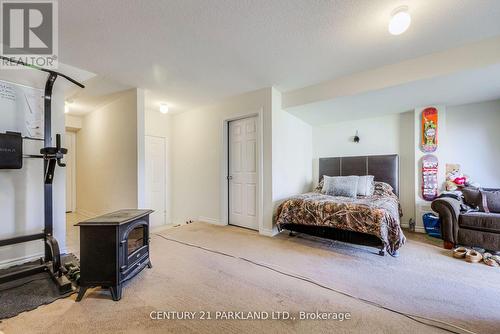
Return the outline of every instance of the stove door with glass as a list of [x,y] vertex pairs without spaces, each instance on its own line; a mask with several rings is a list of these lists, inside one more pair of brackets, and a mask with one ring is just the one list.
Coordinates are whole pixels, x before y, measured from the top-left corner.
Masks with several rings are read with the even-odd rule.
[[152,267],[149,258],[149,225],[147,220],[141,219],[121,228],[120,253],[120,281],[123,282],[133,277],[146,266]]

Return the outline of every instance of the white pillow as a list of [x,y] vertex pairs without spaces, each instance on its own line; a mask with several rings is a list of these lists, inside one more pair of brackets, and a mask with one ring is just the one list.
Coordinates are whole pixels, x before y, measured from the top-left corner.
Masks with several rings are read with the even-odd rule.
[[367,175],[365,176],[359,176],[357,190],[357,195],[364,196],[372,196],[374,192],[374,176],[372,175]]
[[356,197],[358,186],[358,176],[345,176],[331,177],[325,175],[323,178],[324,182],[322,192],[327,195],[333,196],[352,197]]

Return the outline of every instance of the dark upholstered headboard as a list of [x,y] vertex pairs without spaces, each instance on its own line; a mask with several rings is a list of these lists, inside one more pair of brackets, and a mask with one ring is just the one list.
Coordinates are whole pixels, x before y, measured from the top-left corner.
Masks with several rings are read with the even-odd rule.
[[319,158],[319,180],[321,181],[324,175],[331,176],[367,175],[374,175],[375,182],[376,181],[386,182],[392,186],[396,195],[399,196],[399,158],[397,154],[392,155],[377,155],[367,156],[345,157],[341,157]]

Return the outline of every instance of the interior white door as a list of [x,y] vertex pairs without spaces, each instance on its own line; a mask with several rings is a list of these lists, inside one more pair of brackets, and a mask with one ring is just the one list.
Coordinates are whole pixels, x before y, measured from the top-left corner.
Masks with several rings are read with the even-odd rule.
[[68,152],[64,159],[66,164],[66,212],[76,212],[76,134],[73,132],[66,132],[65,145],[64,147],[68,149]]
[[150,225],[153,227],[166,224],[166,156],[166,139],[161,137],[146,136],[145,155],[146,159],[145,163],[146,179],[145,200],[146,208],[154,210],[154,212],[150,217]]
[[258,154],[257,135],[258,129],[257,117],[253,117],[229,122],[229,173],[228,177],[229,183],[229,224],[235,225],[258,230],[257,207],[257,202],[259,169],[257,165],[258,159]]

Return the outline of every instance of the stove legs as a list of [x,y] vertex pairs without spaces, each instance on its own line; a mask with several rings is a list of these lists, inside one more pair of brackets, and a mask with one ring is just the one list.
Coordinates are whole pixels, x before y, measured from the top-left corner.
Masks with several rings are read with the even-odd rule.
[[89,287],[84,286],[80,286],[78,294],[76,300],[76,302],[80,302],[84,296],[88,288]]
[[121,284],[119,285],[109,287],[112,297],[113,301],[118,301],[121,299],[122,295],[122,286]]
[[[118,286],[113,286],[107,287],[109,286],[104,286],[101,288],[109,288],[113,300],[115,301],[119,301],[122,297],[122,285],[116,285]],[[80,287],[76,300],[76,302],[80,302],[84,296],[86,292],[89,287],[84,286],[80,286]]]
[[[103,289],[109,289],[112,297],[113,301],[117,301],[121,300],[122,296],[122,284],[119,284],[115,286],[103,285],[100,287]],[[88,288],[93,286],[85,286],[81,285],[76,300],[77,302],[81,301],[85,294]],[[148,260],[147,265],[148,268],[152,268],[152,264],[150,260]],[[144,267],[140,268],[143,269]]]

